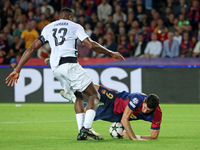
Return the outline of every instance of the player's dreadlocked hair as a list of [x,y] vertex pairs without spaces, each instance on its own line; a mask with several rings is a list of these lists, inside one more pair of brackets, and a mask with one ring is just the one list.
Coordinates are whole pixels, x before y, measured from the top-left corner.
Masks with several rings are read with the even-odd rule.
[[69,15],[73,16],[73,12],[70,8],[66,7],[63,7],[65,8],[62,8],[60,12],[60,16],[63,16],[68,17]]
[[154,94],[152,94],[148,95],[148,96],[145,100],[144,102],[147,103],[147,107],[154,109],[156,109],[159,104],[159,100],[160,101],[158,96]]

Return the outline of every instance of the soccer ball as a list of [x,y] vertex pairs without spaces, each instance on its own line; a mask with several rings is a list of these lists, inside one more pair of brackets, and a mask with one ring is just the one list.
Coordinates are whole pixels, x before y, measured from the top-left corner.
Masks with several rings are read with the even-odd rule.
[[112,138],[117,139],[122,138],[122,136],[120,134],[125,130],[123,126],[120,122],[115,122],[112,124],[111,125],[109,129],[109,132],[112,137]]

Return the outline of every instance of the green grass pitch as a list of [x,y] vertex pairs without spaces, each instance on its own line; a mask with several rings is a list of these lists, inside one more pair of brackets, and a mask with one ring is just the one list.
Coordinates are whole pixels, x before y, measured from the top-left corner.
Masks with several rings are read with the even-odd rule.
[[[167,149],[172,150],[195,150],[200,149],[200,104],[160,104],[163,114],[163,121],[162,121],[160,134],[157,140],[139,141],[132,141],[128,139],[112,139],[109,133],[109,127],[111,123],[103,121],[96,121],[92,124],[95,131],[104,135],[105,139],[102,141],[76,141],[77,133],[77,126],[75,117],[74,106],[73,104],[59,103],[40,104],[26,103],[22,103],[21,105],[12,103],[13,104],[0,104],[0,150],[94,150],[98,149],[109,150],[128,150],[132,149],[141,150],[163,150]],[[150,127],[151,123],[143,121],[132,121],[131,124],[134,131],[137,135],[146,135],[150,134]]]

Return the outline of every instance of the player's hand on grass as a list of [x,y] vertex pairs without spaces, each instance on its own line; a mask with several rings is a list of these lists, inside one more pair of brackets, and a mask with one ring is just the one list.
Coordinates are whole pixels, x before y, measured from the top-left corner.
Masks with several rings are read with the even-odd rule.
[[122,132],[120,135],[124,138],[125,137],[130,138],[130,137],[127,132]]
[[126,60],[125,59],[119,52],[113,52],[111,55],[112,59],[113,58],[119,59],[121,62]]
[[137,136],[136,134],[136,138],[131,139],[127,132],[123,132],[120,134],[123,138],[126,137],[132,140],[146,141],[146,139],[142,139],[141,136]]
[[14,71],[11,73],[10,74],[6,79],[6,82],[5,82],[7,85],[8,86],[12,85],[10,86],[13,87],[15,81],[17,84],[17,81],[19,77],[19,73],[15,71]]

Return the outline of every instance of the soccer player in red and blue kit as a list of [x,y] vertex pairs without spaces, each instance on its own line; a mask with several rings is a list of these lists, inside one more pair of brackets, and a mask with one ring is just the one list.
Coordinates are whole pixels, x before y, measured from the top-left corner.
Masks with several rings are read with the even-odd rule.
[[[102,98],[99,100],[105,104],[98,106],[94,120],[102,120],[112,122],[121,122],[126,130],[127,131],[120,134],[124,137],[127,137],[133,140],[144,139],[157,139],[158,136],[160,131],[160,126],[162,118],[162,112],[159,106],[159,98],[157,95],[153,94],[148,95],[141,93],[129,93],[125,91],[121,92],[115,92],[105,87],[98,85],[95,84],[95,87],[98,91]],[[131,120],[142,120],[152,122],[151,127],[151,135],[147,136],[136,136],[133,131],[132,129],[129,121],[133,121]]]

